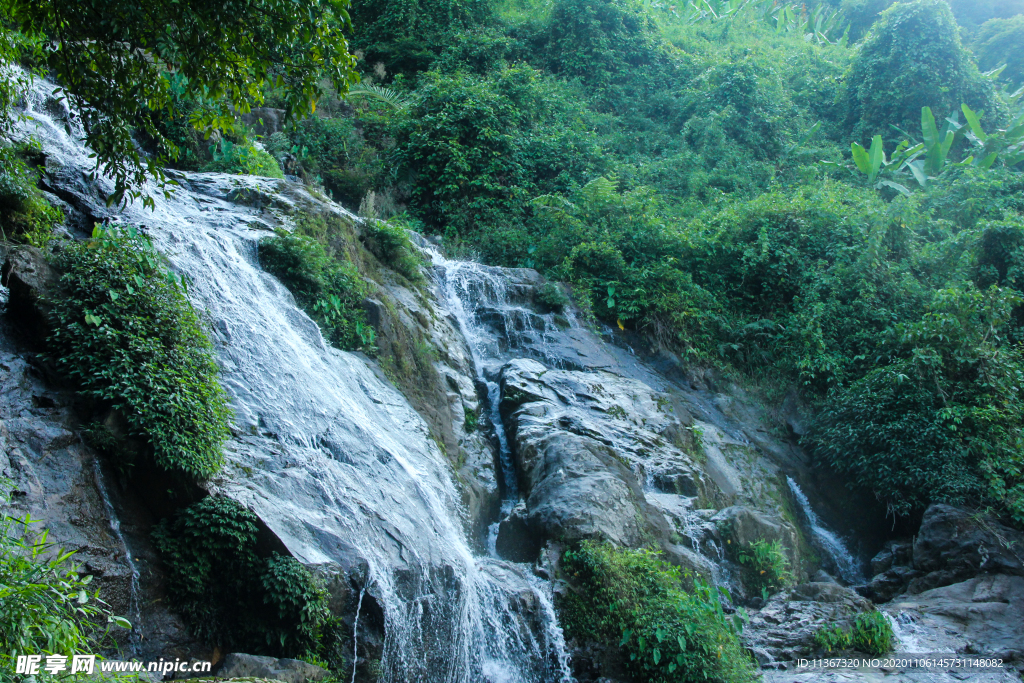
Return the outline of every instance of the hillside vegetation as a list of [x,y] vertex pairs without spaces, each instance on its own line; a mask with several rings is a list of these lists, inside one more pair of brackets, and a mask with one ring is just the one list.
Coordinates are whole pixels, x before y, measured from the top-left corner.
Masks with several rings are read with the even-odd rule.
[[[1024,131],[1017,65],[1022,43],[1002,38],[1020,19],[1015,8],[1001,5],[976,16],[960,5],[924,0],[868,8],[790,5],[774,2],[695,2],[686,7],[633,0],[401,0],[354,3],[352,42],[363,78],[345,101],[325,102],[326,115],[308,119],[265,141],[288,172],[318,184],[344,204],[442,236],[449,251],[502,265],[534,267],[572,285],[577,301],[601,322],[639,332],[693,362],[727,368],[776,397],[795,384],[816,406],[816,419],[804,442],[818,460],[907,515],[935,500],[991,506],[1024,525],[1024,460],[1021,455],[1021,270],[1024,240]],[[1007,68],[999,74],[979,71],[978,62]]]
[[[643,335],[692,363],[719,367],[776,399],[795,385],[814,406],[815,420],[803,443],[822,466],[830,467],[904,516],[936,500],[989,507],[1024,526],[1024,450],[1021,436],[1024,231],[1024,111],[1020,1],[851,0],[814,6],[771,0],[695,0],[686,5],[636,0],[356,0],[346,14],[337,3],[316,30],[316,46],[344,33],[355,62],[333,47],[298,56],[303,24],[292,8],[282,29],[237,30],[239,39],[281,40],[279,55],[250,51],[219,90],[169,67],[141,111],[120,102],[120,117],[154,158],[182,169],[295,176],[360,213],[441,236],[448,252],[502,265],[532,267],[571,285],[576,301],[598,321]],[[40,69],[52,59],[44,23],[20,0],[7,9],[23,32],[5,50]],[[8,214],[25,216],[27,161],[10,152],[4,159]],[[50,66],[93,110],[102,112],[102,92],[83,91],[91,76]],[[283,129],[265,128],[260,116],[234,117],[256,105],[287,110]],[[119,166],[124,189],[146,164],[137,158]],[[286,11],[279,2],[262,0],[244,11]],[[169,66],[195,56],[183,48],[162,57]],[[374,336],[338,328],[351,347]],[[38,242],[43,219],[35,219],[24,240]],[[101,126],[95,142],[124,140]],[[131,77],[157,77],[160,60]],[[92,37],[114,54],[122,43]],[[248,92],[231,85],[255,73]],[[116,158],[118,149],[108,146],[99,158]]]

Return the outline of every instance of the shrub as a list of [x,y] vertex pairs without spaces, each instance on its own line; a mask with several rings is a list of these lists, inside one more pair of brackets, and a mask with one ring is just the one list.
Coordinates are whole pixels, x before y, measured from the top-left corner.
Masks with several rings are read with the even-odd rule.
[[373,332],[366,322],[365,313],[361,306],[363,291],[362,281],[352,265],[346,261],[331,257],[319,241],[310,236],[279,230],[275,236],[262,239],[258,246],[259,261],[265,270],[278,278],[292,293],[298,304],[320,327],[327,339],[338,348],[345,350],[356,349],[373,343]]
[[284,174],[276,159],[263,149],[257,147],[251,143],[245,144],[234,144],[227,140],[222,140],[214,151],[212,160],[203,166],[204,171],[222,172],[243,175],[253,175],[279,179],[284,179]]
[[813,641],[818,648],[828,653],[837,652],[849,649],[852,645],[852,638],[850,632],[833,623],[821,627],[815,632]]
[[1007,66],[1000,76],[1017,88],[1024,84],[1024,13],[1007,19],[992,19],[984,23],[979,30],[974,43],[980,68],[990,70],[1005,65]]
[[756,541],[738,552],[738,560],[744,568],[744,583],[754,591],[771,593],[779,591],[792,581],[792,576],[789,571],[789,562],[780,541],[767,542],[763,539]]
[[1020,296],[1007,289],[978,290],[970,286],[938,291],[921,321],[896,325],[890,363],[871,371],[844,390],[831,391],[804,440],[817,457],[847,477],[849,482],[875,492],[896,513],[905,514],[935,501],[957,504],[995,505],[1024,525],[1024,488],[1021,429],[1023,362],[1019,349],[1003,344],[1013,309],[1020,305]]
[[756,678],[755,666],[740,644],[737,633],[742,623],[737,617],[731,620],[723,613],[719,591],[694,578],[692,591],[683,591],[679,570],[660,560],[651,551],[622,549],[592,541],[584,541],[574,550],[567,551],[563,558],[563,571],[572,588],[559,603],[560,616],[568,635],[584,642],[596,640],[622,649],[628,657],[627,667],[637,682],[695,681],[729,682],[752,681]]
[[557,284],[550,282],[546,282],[537,289],[534,299],[539,308],[544,312],[561,313],[570,302],[568,298]]
[[984,113],[983,117],[990,125],[1000,123],[1006,112],[994,93],[991,83],[981,76],[970,55],[961,44],[958,29],[948,4],[943,0],[915,0],[896,4],[884,11],[863,44],[846,77],[847,128],[862,144],[877,133],[890,138],[893,125],[905,131],[916,131],[922,107],[930,106],[939,122],[959,111],[961,103],[967,103],[973,110]]
[[882,655],[890,652],[893,648],[895,637],[890,623],[884,614],[876,610],[858,615],[855,620],[850,636],[852,645],[857,650],[874,655]]
[[[113,615],[99,596],[99,591],[91,591],[92,576],[80,574],[81,568],[73,563],[73,553],[57,549],[48,540],[46,531],[38,532],[33,529],[34,521],[28,517],[16,518],[0,510],[0,637],[0,679],[8,680],[15,667],[15,657],[19,654],[61,654],[67,656],[74,654],[95,652],[111,623],[131,629],[127,620]],[[8,482],[0,481],[0,505],[7,503]]]
[[134,228],[97,228],[91,241],[63,243],[53,256],[54,265],[61,272],[60,295],[52,304],[49,352],[60,372],[78,385],[78,391],[122,413],[131,435],[144,438],[151,446],[156,463],[167,471],[180,472],[197,479],[215,475],[222,462],[221,446],[227,437],[230,414],[225,393],[217,382],[218,370],[199,319],[185,295],[184,282],[168,270],[149,240]]
[[411,242],[404,225],[399,221],[383,221],[371,218],[363,221],[362,240],[367,249],[385,265],[412,282],[420,282],[423,278],[419,268],[422,262],[418,252]]
[[31,147],[22,146],[16,148],[0,147],[0,231],[3,237],[41,248],[45,247],[53,237],[53,229],[64,221],[63,213],[57,208],[50,205],[38,188],[39,172],[27,164],[24,157],[35,152]]
[[231,499],[211,496],[180,510],[174,517],[163,521],[153,530],[153,540],[167,569],[167,589],[174,606],[186,619],[193,633],[207,643],[236,650],[280,656],[295,657],[308,652],[322,652],[321,644],[324,634],[334,629],[327,607],[327,595],[322,583],[294,558],[273,553],[268,558],[257,555],[257,516]]

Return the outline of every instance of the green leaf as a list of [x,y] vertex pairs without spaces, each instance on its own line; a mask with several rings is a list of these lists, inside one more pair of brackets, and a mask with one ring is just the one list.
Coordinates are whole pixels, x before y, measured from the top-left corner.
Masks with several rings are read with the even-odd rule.
[[871,164],[867,150],[861,145],[859,143],[853,142],[851,145],[853,160],[857,168],[863,173],[870,176],[871,170]]
[[873,136],[871,147],[869,153],[870,169],[869,178],[869,182],[873,182],[878,175],[881,168],[885,161],[884,144],[880,135]]
[[974,135],[983,143],[987,141],[988,136],[982,128],[978,117],[974,111],[965,103],[960,107],[961,108]]

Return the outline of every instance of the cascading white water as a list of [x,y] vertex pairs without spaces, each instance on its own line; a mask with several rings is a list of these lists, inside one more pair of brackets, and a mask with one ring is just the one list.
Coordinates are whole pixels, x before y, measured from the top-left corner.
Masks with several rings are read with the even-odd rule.
[[[434,264],[441,272],[440,284],[445,296],[448,309],[455,317],[470,349],[477,379],[486,389],[486,405],[498,445],[498,454],[503,476],[501,518],[508,517],[520,497],[513,460],[500,413],[500,388],[497,380],[500,369],[510,356],[508,351],[531,346],[541,349],[541,359],[557,367],[558,361],[544,354],[549,335],[557,330],[552,314],[542,315],[515,301],[505,269],[464,261],[448,260],[435,249],[429,251]],[[486,544],[490,555],[497,557],[496,544],[499,520],[490,525]]]
[[129,607],[132,627],[129,642],[132,654],[138,655],[140,648],[141,613],[139,597],[139,581],[140,575],[126,540],[121,530],[120,522],[109,496],[105,480],[99,460],[93,459],[93,466],[94,479],[109,521],[109,526],[118,540],[125,555],[125,560],[130,570],[129,583]]
[[863,574],[859,564],[838,536],[824,525],[813,510],[807,497],[797,483],[792,477],[787,477],[789,488],[800,505],[805,515],[812,532],[821,545],[830,555],[842,579],[850,584],[858,584],[864,582]]
[[[81,180],[93,166],[72,115],[51,98],[52,84],[38,82],[26,98],[26,118],[17,125],[22,136],[33,135],[41,142],[52,183],[98,216],[143,227],[176,270],[188,278],[190,299],[209,316],[222,383],[231,396],[235,435],[227,447],[227,464],[212,488],[251,507],[299,560],[311,564],[360,561],[365,564],[365,589],[383,608],[386,634],[382,681],[539,683],[570,680],[564,646],[545,585],[518,566],[472,555],[463,534],[459,498],[448,463],[430,437],[426,425],[396,390],[381,381],[358,356],[327,347],[316,325],[297,307],[287,289],[257,266],[256,242],[283,219],[278,208],[297,202],[318,203],[300,188],[284,181],[216,174],[174,174],[181,186],[168,198],[147,187],[156,204],[150,211],[137,204],[108,210],[101,199],[113,189],[108,179]],[[231,199],[242,196],[261,198],[244,205]],[[321,205],[322,209],[344,213],[334,205]]]

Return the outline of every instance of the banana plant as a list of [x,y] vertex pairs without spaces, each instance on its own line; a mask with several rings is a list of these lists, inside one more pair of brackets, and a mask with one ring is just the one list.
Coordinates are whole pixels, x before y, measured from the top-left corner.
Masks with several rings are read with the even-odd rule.
[[[1008,167],[1012,167],[1024,161],[1024,112],[1006,129],[1000,130],[988,135],[981,126],[979,118],[975,112],[966,104],[962,104],[962,110],[967,120],[970,131],[966,136],[974,145],[980,148],[973,165],[986,169],[991,168],[998,158]],[[1024,93],[1023,87],[1019,92]]]
[[852,156],[856,169],[867,176],[868,182],[876,189],[880,189],[884,186],[892,188],[905,195],[909,195],[910,191],[907,187],[894,181],[878,178],[882,171],[894,166],[897,173],[919,154],[921,150],[917,148],[911,148],[905,141],[898,146],[891,158],[887,158],[884,148],[884,144],[881,135],[875,135],[872,140],[870,148],[866,149],[857,142],[851,144]]

